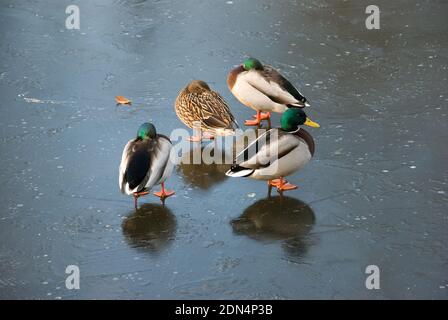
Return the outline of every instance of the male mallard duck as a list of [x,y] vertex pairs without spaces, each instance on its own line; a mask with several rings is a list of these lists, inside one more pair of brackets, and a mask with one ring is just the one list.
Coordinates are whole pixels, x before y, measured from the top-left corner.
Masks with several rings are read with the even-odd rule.
[[168,197],[174,194],[174,191],[167,191],[164,187],[164,182],[171,174],[174,166],[170,158],[170,153],[172,148],[172,144],[168,137],[157,133],[153,124],[149,123],[144,123],[139,127],[136,138],[129,141],[124,148],[119,170],[119,185],[122,193],[134,196],[134,203],[136,211],[137,209],[137,200],[140,196],[147,195],[152,188],[156,185],[161,184],[161,191],[153,193],[160,198],[162,202]]
[[245,125],[252,126],[258,126],[262,120],[266,120],[270,121],[270,112],[282,113],[291,107],[297,107],[302,108],[309,105],[306,98],[285,78],[271,66],[264,65],[258,60],[254,58],[247,58],[242,65],[232,70],[229,74],[227,80],[228,87],[235,97],[243,104],[255,110],[258,113],[254,116],[255,120],[249,120],[245,121]]
[[309,162],[315,151],[315,145],[312,136],[305,130],[299,127],[302,124],[317,128],[320,126],[308,118],[303,110],[298,108],[290,108],[282,115],[281,122],[281,128],[274,128],[267,131],[261,135],[246,148],[237,155],[233,165],[225,174],[231,177],[248,177],[259,180],[268,180],[269,194],[273,185],[279,192],[296,189],[298,187],[289,183],[283,178],[303,168],[305,164]]
[[230,134],[237,125],[234,117],[230,111],[229,107],[220,94],[210,89],[206,82],[198,80],[193,80],[181,91],[176,99],[175,106],[176,114],[183,123],[190,128],[196,127],[195,122],[200,126],[201,129],[208,133],[204,135],[201,133],[199,137],[193,136],[188,140],[192,141],[200,141],[204,138],[214,138],[210,133],[223,135]]

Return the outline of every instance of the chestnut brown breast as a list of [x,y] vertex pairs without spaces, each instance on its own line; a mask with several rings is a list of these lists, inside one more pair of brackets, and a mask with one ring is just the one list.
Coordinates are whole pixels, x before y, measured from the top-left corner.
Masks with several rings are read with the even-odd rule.
[[243,66],[238,66],[240,67],[235,68],[232,70],[230,72],[227,79],[227,83],[230,90],[232,90],[233,87],[236,81],[236,79],[238,75],[239,74],[244,71],[244,70]]
[[304,129],[302,128],[295,133],[295,135],[303,139],[306,143],[307,144],[311,154],[311,156],[313,156],[315,152],[315,144],[313,139],[310,133]]

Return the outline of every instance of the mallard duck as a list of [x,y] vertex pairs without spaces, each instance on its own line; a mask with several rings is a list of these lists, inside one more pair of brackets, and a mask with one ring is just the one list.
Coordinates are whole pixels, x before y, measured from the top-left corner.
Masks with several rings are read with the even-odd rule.
[[274,128],[267,131],[255,140],[246,148],[236,156],[234,163],[226,173],[227,176],[234,177],[248,177],[259,180],[267,180],[269,188],[269,195],[273,186],[281,193],[287,190],[292,190],[298,187],[287,182],[284,178],[301,169],[308,163],[314,154],[315,146],[312,136],[304,129],[299,125],[305,125],[317,128],[321,126],[308,118],[303,110],[298,108],[290,108],[282,115],[281,122],[281,128]]
[[174,165],[170,158],[170,153],[172,148],[172,144],[169,138],[161,134],[157,134],[155,126],[150,123],[143,123],[138,130],[136,138],[129,141],[124,148],[119,169],[119,185],[121,192],[129,195],[133,195],[135,208],[137,211],[137,199],[141,196],[149,194],[150,190],[156,185],[161,184],[161,191],[153,193],[160,198],[163,203],[166,198],[174,194],[174,191],[165,191],[164,182],[171,175]]
[[258,126],[262,120],[268,120],[270,126],[270,112],[284,113],[288,108],[295,107],[302,108],[309,105],[306,98],[284,77],[272,67],[267,65],[263,65],[260,61],[254,58],[247,58],[242,65],[230,71],[227,80],[228,87],[234,96],[243,104],[253,109],[257,112],[253,120],[244,121],[246,126]]
[[[227,104],[220,94],[210,89],[206,82],[198,80],[193,80],[181,91],[176,99],[175,104],[176,114],[183,123],[190,128],[195,128],[200,126],[201,132],[200,136],[193,136],[188,140],[197,142],[205,138],[212,139],[214,134],[223,135],[232,134],[233,129],[238,126]],[[205,134],[201,133],[205,130]]]

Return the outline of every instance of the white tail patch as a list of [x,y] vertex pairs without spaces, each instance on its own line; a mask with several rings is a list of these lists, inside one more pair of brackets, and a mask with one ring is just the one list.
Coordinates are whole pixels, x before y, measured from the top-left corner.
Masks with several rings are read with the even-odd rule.
[[248,176],[252,174],[254,170],[252,169],[243,169],[236,172],[231,171],[233,170],[228,170],[226,173],[227,176],[234,177],[244,177]]
[[131,195],[135,193],[136,191],[137,193],[138,185],[136,188],[132,189],[131,190],[128,183],[126,183],[125,186],[125,192],[127,195]]

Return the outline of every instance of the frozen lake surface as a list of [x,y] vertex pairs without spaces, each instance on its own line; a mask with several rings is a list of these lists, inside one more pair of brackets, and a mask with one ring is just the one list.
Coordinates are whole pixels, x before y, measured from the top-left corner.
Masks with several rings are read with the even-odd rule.
[[[4,1],[0,5],[0,92],[1,96],[0,139],[0,298],[76,299],[83,298],[176,298],[180,299],[239,298],[291,299],[296,298],[443,298],[448,298],[448,231],[448,108],[448,1],[375,1],[381,11],[381,29],[369,31],[365,26],[367,1],[254,1],[244,0],[224,1],[122,0],[80,1],[81,30],[65,29],[65,7],[68,3],[57,1]],[[277,68],[300,88],[312,105],[307,114],[322,127],[311,131],[316,142],[316,155],[304,170],[288,179],[300,186],[280,202],[279,197],[267,198],[265,182],[224,177],[225,166],[180,166],[166,184],[177,193],[162,206],[153,195],[140,199],[142,207],[134,213],[132,199],[120,194],[117,181],[122,148],[142,122],[153,121],[163,134],[183,126],[174,113],[173,103],[180,89],[193,78],[205,80],[225,97],[240,124],[253,113],[237,101],[227,89],[226,75],[249,54]],[[381,270],[381,290],[365,289],[365,267],[376,264]],[[81,273],[81,290],[65,289],[66,265],[78,265]],[[123,95],[134,101],[131,107],[115,106],[114,96]],[[273,115],[274,124],[278,125],[279,115]]]

